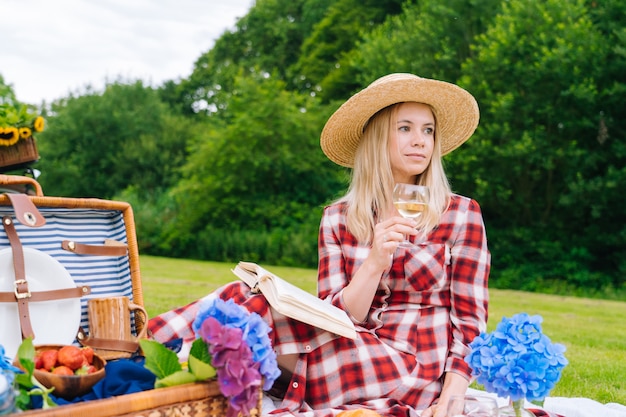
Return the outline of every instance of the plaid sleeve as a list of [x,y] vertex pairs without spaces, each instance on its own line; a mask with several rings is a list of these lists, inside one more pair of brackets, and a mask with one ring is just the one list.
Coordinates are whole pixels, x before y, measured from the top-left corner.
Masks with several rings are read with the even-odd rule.
[[170,342],[176,339],[183,339],[183,341],[192,341],[196,338],[192,328],[192,324],[199,308],[199,300],[187,305],[171,310],[152,318],[148,322],[148,330],[152,337],[157,341],[164,343]]
[[347,285],[345,259],[341,245],[346,233],[341,233],[343,215],[342,211],[338,205],[325,207],[320,226],[318,246],[319,258],[317,288],[319,297],[323,299],[334,296],[341,289]]
[[342,203],[326,207],[321,221],[318,244],[319,256],[317,289],[319,298],[330,299],[333,304],[346,312],[355,324],[363,324],[351,315],[343,300],[343,288],[348,285],[349,281],[357,266],[354,258],[346,257],[344,251],[353,251],[358,244],[354,236],[348,232],[345,223],[345,204]]
[[445,367],[446,371],[454,371],[469,377],[471,370],[464,358],[469,352],[469,344],[475,336],[486,329],[488,300],[488,277],[490,269],[490,254],[487,247],[487,241],[485,229],[479,205],[474,200],[466,199],[450,213],[454,218],[453,224],[458,228],[451,250],[451,281],[450,285],[451,303],[452,340],[448,359]]

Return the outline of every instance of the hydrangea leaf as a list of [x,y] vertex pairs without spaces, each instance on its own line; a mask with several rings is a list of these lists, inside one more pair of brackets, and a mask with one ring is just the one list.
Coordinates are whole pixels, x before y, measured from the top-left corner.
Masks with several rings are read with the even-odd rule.
[[216,374],[216,370],[211,364],[212,357],[208,350],[208,345],[203,339],[199,338],[192,343],[190,351],[188,363],[189,369],[196,377],[199,380],[205,380],[214,377]]
[[155,383],[155,388],[161,388],[168,387],[190,383],[196,382],[196,377],[192,374],[184,370],[180,370],[161,379],[157,379]]
[[188,361],[189,367],[189,371],[195,376],[197,380],[206,380],[215,376],[216,374],[216,369],[212,366],[200,360],[193,356],[190,356]]
[[145,367],[156,375],[157,380],[161,380],[177,372],[182,371],[182,367],[175,352],[172,351],[157,341],[144,339],[139,342],[146,359]]

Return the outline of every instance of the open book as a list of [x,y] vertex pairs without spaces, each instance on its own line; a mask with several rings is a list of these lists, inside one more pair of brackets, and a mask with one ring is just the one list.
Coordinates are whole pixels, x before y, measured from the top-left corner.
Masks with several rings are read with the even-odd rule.
[[352,322],[345,311],[307,292],[264,269],[255,263],[247,262],[241,262],[231,271],[250,287],[264,295],[271,307],[281,314],[339,335],[352,339],[356,339],[356,331]]

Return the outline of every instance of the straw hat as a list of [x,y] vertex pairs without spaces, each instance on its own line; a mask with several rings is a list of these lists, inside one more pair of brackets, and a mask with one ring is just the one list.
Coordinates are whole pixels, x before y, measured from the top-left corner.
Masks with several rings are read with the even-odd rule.
[[442,156],[449,153],[464,143],[472,135],[478,124],[479,118],[479,109],[476,101],[470,93],[454,84],[436,80],[422,78],[411,74],[395,73],[380,78],[347,100],[328,120],[321,134],[320,144],[323,151],[330,160],[345,167],[352,167],[354,163],[354,156],[366,124],[371,117],[381,109],[400,102],[416,102],[428,104],[432,107],[436,121],[436,137],[441,143]]

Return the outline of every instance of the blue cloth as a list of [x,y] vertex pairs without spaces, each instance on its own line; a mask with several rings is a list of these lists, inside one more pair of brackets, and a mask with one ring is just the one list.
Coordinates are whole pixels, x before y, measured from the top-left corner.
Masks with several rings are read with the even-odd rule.
[[[90,392],[82,396],[69,401],[55,396],[51,394],[53,401],[59,405],[75,403],[85,401],[101,399],[153,389],[156,377],[153,373],[144,367],[145,362],[144,358],[139,357],[135,359],[123,359],[107,362],[105,369],[106,374],[104,378],[95,384]],[[32,405],[34,409],[41,408],[42,404],[41,396],[34,396],[32,399]]]

